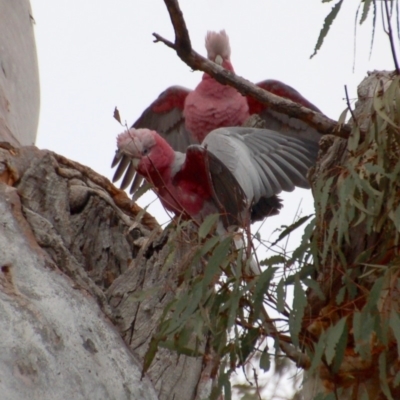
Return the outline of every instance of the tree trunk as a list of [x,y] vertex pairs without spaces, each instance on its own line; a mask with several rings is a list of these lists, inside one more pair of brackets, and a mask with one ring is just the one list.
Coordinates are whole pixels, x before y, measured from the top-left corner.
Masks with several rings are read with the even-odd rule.
[[[99,188],[80,172],[62,164],[52,153],[31,147],[0,149],[0,161],[4,168],[1,176],[0,193],[0,249],[1,269],[0,278],[1,298],[0,302],[1,336],[0,368],[2,375],[2,399],[51,399],[60,398],[83,399],[95,398],[120,399],[156,399],[157,395],[148,379],[141,379],[141,362],[125,345],[110,321],[111,313],[104,293],[94,280],[106,282],[114,274],[127,268],[128,260],[137,249],[124,235],[127,217],[121,218],[122,213],[107,201]],[[111,223],[113,228],[93,233],[94,227],[100,228]],[[13,182],[18,188],[12,187]]]
[[306,399],[312,399],[317,393],[332,394],[341,399],[373,399],[400,398],[400,389],[398,384],[399,294],[398,264],[399,258],[400,198],[399,171],[400,117],[399,112],[400,96],[399,77],[390,72],[373,72],[358,87],[359,98],[352,119],[353,129],[349,141],[331,136],[323,138],[318,162],[311,176],[316,204],[316,227],[313,238],[316,251],[317,280],[325,298],[315,291],[308,291],[308,309],[303,324],[305,330],[304,341],[318,359],[312,361],[313,365],[305,384],[304,393]]
[[[170,289],[166,283],[166,273],[163,269],[167,238],[153,218],[131,203],[124,192],[118,190],[107,180],[87,168],[48,151],[42,151],[30,145],[35,141],[39,112],[39,88],[38,69],[31,11],[29,1],[0,0],[0,245],[0,318],[3,322],[0,327],[1,347],[0,357],[1,385],[1,398],[9,399],[24,398],[51,399],[60,398],[83,399],[192,399],[203,387],[198,385],[203,360],[177,356],[166,351],[160,353],[150,372],[152,383],[147,376],[142,379],[143,356],[163,305],[168,301]],[[159,290],[137,302],[132,297],[135,292],[155,283]],[[168,276],[169,285],[174,286],[174,273]],[[120,329],[128,347],[115,327],[114,322]]]
[[[1,325],[1,336],[4,340],[0,360],[2,373],[8,378],[2,383],[8,398],[29,398],[28,393],[35,392],[40,399],[66,398],[153,399],[194,399],[208,389],[209,381],[201,385],[203,362],[201,358],[179,356],[166,350],[160,351],[149,372],[153,386],[147,378],[140,380],[144,354],[164,306],[175,292],[178,273],[175,262],[165,269],[165,260],[169,254],[168,231],[162,232],[154,219],[129,201],[124,192],[117,189],[107,180],[87,168],[48,151],[41,151],[34,147],[13,148],[4,144],[0,150],[0,163],[4,166],[0,186],[1,222],[1,319],[8,322]],[[130,350],[122,341],[112,322],[116,324]],[[53,382],[52,389],[48,388],[48,381]]]
[[[218,355],[214,367],[206,339],[198,347],[207,357],[188,357],[163,349],[158,351],[146,375],[142,378],[144,359],[165,307],[180,289],[187,259],[194,254],[190,242],[169,230],[163,232],[152,217],[130,202],[126,194],[90,169],[54,153],[27,146],[35,141],[39,107],[38,71],[29,1],[0,0],[0,141],[0,160],[0,315],[2,398],[145,399],[165,399],[184,400],[208,398],[219,363]],[[399,78],[390,73],[374,73],[359,86],[359,101],[353,116],[353,129],[349,140],[327,135],[322,139],[319,160],[311,175],[316,206],[316,225],[312,239],[316,277],[320,290],[308,290],[308,305],[302,326],[301,343],[308,351],[311,362],[303,392],[306,399],[313,399],[318,393],[342,399],[371,399],[400,398],[399,351],[400,334],[398,265],[399,261],[400,199],[400,97]],[[192,275],[201,273],[194,268]]]
[[15,146],[22,145],[30,145],[35,143],[39,112],[39,77],[33,26],[34,22],[31,12],[29,0],[12,1],[8,0],[0,0],[0,48],[1,52],[0,61],[0,141],[7,141]]

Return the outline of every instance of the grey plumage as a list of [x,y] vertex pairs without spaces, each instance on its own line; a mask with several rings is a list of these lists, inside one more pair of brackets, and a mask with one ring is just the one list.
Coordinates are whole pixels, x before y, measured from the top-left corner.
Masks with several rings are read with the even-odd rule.
[[272,204],[278,209],[280,203],[271,199],[282,191],[292,191],[295,187],[310,188],[306,176],[309,168],[315,164],[319,147],[317,143],[308,140],[289,137],[267,129],[235,127],[220,128],[211,132],[201,144],[218,159],[225,164],[245,193],[248,203],[253,205],[253,208],[258,210],[252,219],[261,219],[260,211],[265,205]]

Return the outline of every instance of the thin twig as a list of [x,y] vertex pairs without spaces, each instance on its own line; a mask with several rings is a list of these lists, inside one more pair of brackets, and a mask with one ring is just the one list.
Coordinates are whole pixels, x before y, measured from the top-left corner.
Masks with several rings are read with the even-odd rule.
[[172,48],[172,49],[176,50],[176,48],[175,44],[171,42],[166,39],[165,39],[156,33],[153,33],[153,35],[155,38],[154,43],[162,42],[163,43],[168,47]]
[[175,34],[175,45],[157,33],[153,34],[157,42],[161,42],[175,50],[181,59],[194,70],[200,70],[206,73],[222,84],[234,87],[241,93],[252,97],[271,108],[271,109],[302,121],[322,134],[332,134],[344,138],[348,138],[352,129],[348,124],[338,125],[337,121],[331,119],[320,113],[311,110],[287,99],[282,98],[260,88],[249,81],[231,72],[203,57],[199,54],[192,50],[189,36],[184,19],[177,0],[164,0],[174,28]]
[[347,85],[344,86],[345,92],[345,94],[347,106],[350,112],[355,125],[358,127],[358,123],[354,113],[351,107],[348,93],[347,86]]
[[281,335],[275,326],[272,322],[265,308],[262,308],[262,313],[264,317],[263,320],[265,327],[268,332],[270,336],[276,340],[278,340],[280,349],[285,353],[287,357],[293,361],[297,366],[304,369],[308,369],[310,365],[310,360],[308,356],[304,353],[297,349],[292,343],[288,343],[283,341],[279,339]]
[[398,61],[396,55],[395,46],[393,37],[393,33],[391,23],[391,14],[389,11],[388,4],[387,0],[384,0],[384,2],[386,17],[388,26],[388,30],[387,33],[389,37],[391,49],[392,54],[395,67],[397,74],[400,74],[400,71]]
[[260,388],[258,382],[258,377],[257,372],[255,368],[253,368],[254,379],[256,388],[256,392],[259,399],[259,400],[263,400],[262,399],[260,391]]

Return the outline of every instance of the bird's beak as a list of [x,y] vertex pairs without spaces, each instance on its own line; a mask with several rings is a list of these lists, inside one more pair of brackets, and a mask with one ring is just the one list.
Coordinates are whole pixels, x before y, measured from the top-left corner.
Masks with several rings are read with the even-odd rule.
[[134,168],[137,170],[140,162],[140,158],[134,157],[131,160],[131,162]]
[[221,55],[217,55],[215,58],[215,63],[221,66],[222,66],[223,62],[223,59]]
[[140,141],[133,135],[128,131],[118,135],[117,142],[118,151],[123,154],[127,156],[132,159],[132,163],[136,169],[142,157],[141,151],[142,149],[142,145]]

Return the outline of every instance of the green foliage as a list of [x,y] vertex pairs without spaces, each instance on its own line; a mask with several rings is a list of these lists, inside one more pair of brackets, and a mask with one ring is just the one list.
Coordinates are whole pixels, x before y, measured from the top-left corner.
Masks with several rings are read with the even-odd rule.
[[209,235],[209,234],[212,230],[217,224],[219,218],[219,214],[214,214],[207,216],[199,229],[198,235],[200,239],[203,239]]
[[[334,20],[337,16],[339,12],[343,2],[343,0],[339,0],[334,6],[326,18],[325,18],[323,26],[321,30],[313,53],[310,58],[314,57],[318,51],[321,47],[325,38],[328,33],[331,26]],[[328,1],[324,1],[322,2],[326,2]]]
[[265,371],[267,371],[269,370],[271,366],[271,361],[266,348],[262,353],[260,359],[260,368]]
[[[342,342],[346,342],[347,340],[346,329],[346,325],[347,317],[343,317],[337,324],[330,327],[327,332],[327,345],[325,351],[325,355],[327,364],[331,365],[334,358],[338,356],[343,357],[343,352],[336,352],[342,343],[342,348],[344,347]],[[339,358],[339,365],[341,360]]]
[[[399,78],[395,78],[384,95],[378,93],[373,100],[371,114],[375,115],[375,120],[362,142],[356,128],[349,140],[348,147],[350,155],[341,167],[342,171],[338,179],[327,171],[327,176],[319,180],[316,191],[317,221],[324,219],[328,210],[332,216],[329,226],[324,234],[323,252],[318,262],[322,264],[340,262],[340,264],[346,263],[346,256],[342,261],[340,251],[344,244],[350,245],[354,240],[350,233],[352,228],[363,225],[366,236],[377,232],[389,241],[394,239],[397,244],[398,229],[391,232],[384,231],[389,219],[393,221],[396,227],[400,226],[399,220],[400,210],[400,199],[396,188],[400,188],[400,158],[393,154],[393,149],[399,148],[400,138],[396,132],[400,125],[400,95]],[[358,254],[357,263],[367,263],[371,255],[368,251]],[[331,197],[332,189],[336,191],[337,197]]]
[[373,4],[373,1],[371,0],[362,0],[364,1],[360,3],[360,7],[362,3],[364,3],[363,6],[362,15],[360,20],[360,24],[361,24],[365,21],[366,21],[368,14],[370,10],[371,4]]
[[386,352],[382,352],[379,357],[379,375],[381,386],[381,388],[384,394],[388,400],[393,400],[389,386],[387,382],[387,373],[386,369],[387,367],[386,356]]
[[[389,318],[390,323],[390,327],[392,330],[396,340],[397,344],[397,350],[399,355],[400,353],[400,317],[398,313],[394,310],[392,308],[390,315],[390,320]],[[398,379],[397,376],[396,379]]]
[[289,319],[289,329],[291,338],[293,342],[296,346],[299,346],[299,334],[301,330],[304,313],[307,302],[306,296],[302,285],[298,276],[296,276],[294,287],[293,303],[292,308]]
[[[342,364],[346,357],[346,347],[350,345],[354,355],[346,365],[353,363],[354,373],[359,373],[364,368],[376,368],[381,384],[380,390],[388,398],[392,398],[390,383],[398,377],[389,376],[389,360],[395,346],[400,353],[399,340],[400,320],[397,303],[391,303],[393,286],[397,287],[400,215],[399,211],[400,199],[400,78],[395,76],[370,99],[370,110],[364,110],[355,121],[352,133],[344,150],[345,154],[339,168],[335,167],[320,171],[314,193],[316,208],[316,227],[314,240],[319,243],[319,251],[313,253],[318,268],[325,282],[331,282],[326,288],[337,292],[330,293],[334,301],[320,313],[313,326],[317,341],[308,351],[311,362],[310,372],[315,371],[322,363],[334,374],[341,372],[343,378]],[[348,379],[352,379],[352,371],[347,371]],[[324,317],[335,321],[323,322]],[[318,289],[308,286],[317,294]],[[368,398],[368,394],[364,392],[363,397]],[[341,153],[335,153],[339,158]]]
[[337,394],[334,393],[324,394],[319,393],[315,398],[315,400],[337,400]]
[[[288,343],[300,354],[307,354],[310,363],[309,374],[317,373],[322,364],[332,375],[342,374],[340,379],[353,379],[351,372],[343,375],[343,364],[349,365],[347,351],[350,345],[354,357],[376,366],[380,379],[382,392],[390,399],[391,391],[387,381],[399,386],[400,375],[388,376],[388,353],[392,347],[400,350],[400,318],[397,310],[383,311],[398,273],[398,260],[397,249],[399,245],[400,207],[400,79],[396,76],[385,91],[380,91],[370,102],[372,123],[366,126],[362,120],[356,122],[351,136],[343,149],[345,156],[338,165],[319,172],[314,187],[316,215],[301,218],[289,227],[284,227],[273,244],[276,250],[295,229],[302,229],[303,235],[299,247],[290,253],[284,249],[260,261],[263,271],[255,277],[249,268],[253,261],[247,256],[248,248],[236,249],[233,237],[236,233],[223,236],[214,235],[217,216],[207,217],[184,255],[175,249],[180,237],[188,227],[187,223],[181,224],[170,236],[171,255],[166,262],[180,264],[176,267],[182,271],[173,299],[165,309],[144,361],[144,372],[148,369],[159,348],[167,348],[183,355],[211,360],[217,378],[211,397],[217,399],[223,390],[226,399],[231,398],[230,375],[239,367],[244,368],[255,359],[262,370],[269,371],[275,365],[278,350]],[[310,297],[321,304],[315,313]],[[268,347],[273,342],[276,352],[271,354]],[[391,258],[386,258],[386,252],[394,252]],[[319,398],[332,398],[330,393]],[[343,390],[337,387],[336,396]]]
[[[310,239],[314,225],[314,220],[310,221],[303,236],[300,250],[295,254],[278,254],[264,259],[259,263],[265,268],[260,275],[256,276],[250,271],[250,265],[255,262],[246,256],[246,249],[236,249],[232,234],[221,236],[212,234],[217,222],[217,216],[209,216],[198,229],[198,234],[184,256],[175,247],[183,241],[179,238],[188,228],[187,222],[170,231],[170,254],[167,258],[168,263],[181,263],[177,270],[182,270],[182,277],[179,281],[175,296],[165,309],[156,332],[153,336],[144,360],[143,373],[148,370],[159,348],[166,348],[187,356],[198,357],[207,357],[214,360],[214,368],[219,369],[217,385],[213,389],[212,398],[217,398],[223,389],[225,398],[230,398],[229,375],[240,366],[244,367],[252,358],[258,357],[261,368],[268,371],[271,366],[271,354],[265,349],[259,351],[259,347],[269,335],[276,341],[276,348],[279,348],[280,336],[288,326],[290,331],[296,332],[296,339],[301,329],[302,317],[306,303],[304,280],[311,285],[313,271],[310,252]],[[283,240],[293,231],[302,227],[312,216],[302,218],[290,227],[285,227],[283,232],[279,235],[278,242]],[[290,285],[294,287],[295,296],[301,296],[302,302],[297,298],[290,316],[286,299]],[[275,309],[281,316],[281,322],[277,323],[269,317],[268,310]],[[285,276],[282,276],[282,267],[285,267]]]
[[[367,21],[368,17],[372,11],[373,15],[372,22],[371,43],[370,47],[372,51],[376,28],[377,18],[377,2],[373,0],[360,0],[358,8],[355,17],[355,24],[354,35],[356,38],[356,31],[357,23],[362,24]],[[314,57],[320,49],[334,21],[337,17],[344,3],[344,0],[340,0],[336,2],[336,3],[328,14],[325,19],[315,46],[314,51],[310,58]],[[398,12],[398,1],[396,0],[396,10],[397,16],[396,20],[398,21],[399,17]],[[333,0],[322,0],[322,3],[328,3]],[[400,30],[399,26],[399,22],[397,22],[397,30],[399,35]],[[388,0],[392,9],[394,1]],[[361,11],[361,17],[360,14],[360,9]]]

